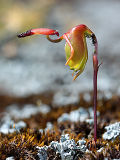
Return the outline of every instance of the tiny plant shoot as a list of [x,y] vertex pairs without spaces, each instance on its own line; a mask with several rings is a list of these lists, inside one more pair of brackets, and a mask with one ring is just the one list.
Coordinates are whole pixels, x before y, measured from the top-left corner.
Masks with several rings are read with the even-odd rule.
[[[55,30],[51,29],[45,28],[32,29],[26,32],[19,34],[18,37],[21,38],[37,34],[41,34],[46,35],[47,39],[52,42],[57,43],[64,39],[66,40],[65,48],[66,58],[67,61],[65,65],[68,65],[73,72],[72,76],[74,76],[73,80],[75,80],[83,71],[85,67],[88,57],[88,53],[86,41],[86,37],[89,38],[91,38],[95,49],[94,48],[93,59],[93,79],[94,91],[93,95],[94,113],[94,141],[96,145],[97,135],[97,116],[96,112],[97,108],[97,75],[99,67],[98,62],[98,45],[97,40],[95,35],[86,25],[82,24],[76,26],[67,32],[65,33],[60,37],[59,36],[59,32]],[[50,35],[56,35],[59,37],[56,39],[52,39],[51,40]]]

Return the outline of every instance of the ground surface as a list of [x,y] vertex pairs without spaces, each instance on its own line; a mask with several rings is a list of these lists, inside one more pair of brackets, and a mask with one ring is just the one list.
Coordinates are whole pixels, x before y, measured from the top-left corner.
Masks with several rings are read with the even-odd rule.
[[[46,93],[39,95],[34,95],[24,98],[18,98],[7,96],[0,96],[1,106],[1,120],[5,117],[6,108],[8,105],[11,106],[14,104],[18,105],[22,111],[23,106],[27,104],[35,105],[37,107],[43,103],[51,107],[49,113],[37,113],[27,118],[17,118],[17,115],[12,115],[10,119],[14,120],[14,125],[10,128],[17,128],[17,123],[21,120],[25,122],[27,126],[18,131],[17,129],[12,133],[5,134],[3,133],[0,134],[0,159],[3,160],[9,157],[14,157],[14,159],[35,159],[39,159],[37,147],[49,146],[52,141],[60,141],[61,135],[69,134],[70,139],[74,139],[77,144],[78,139],[79,140],[83,139],[87,142],[86,146],[89,152],[81,152],[78,148],[78,150],[74,156],[74,159],[104,159],[105,157],[109,159],[116,159],[120,158],[120,143],[119,136],[113,140],[104,140],[102,136],[105,131],[105,127],[112,123],[120,121],[120,98],[116,96],[113,96],[109,99],[105,99],[103,98],[99,99],[98,104],[99,117],[98,118],[98,137],[97,146],[96,150],[90,146],[89,140],[93,137],[93,123],[91,124],[84,121],[75,121],[77,122],[71,121],[63,121],[59,122],[58,119],[63,113],[69,113],[74,110],[78,109],[81,105],[85,109],[89,109],[90,106],[92,106],[92,100],[91,102],[92,96],[89,101],[85,101],[85,97],[83,93],[79,96],[80,100],[78,103],[70,105],[56,107],[52,101],[53,97],[53,93]],[[55,152],[55,150],[50,147],[47,151],[47,159],[51,160],[52,159],[61,159],[61,155]],[[46,129],[48,121],[52,123],[52,128],[48,127],[45,131],[41,132],[40,129]],[[105,149],[98,152],[98,151],[102,147]],[[1,121],[1,125],[3,122]],[[91,97],[91,92],[90,95]]]

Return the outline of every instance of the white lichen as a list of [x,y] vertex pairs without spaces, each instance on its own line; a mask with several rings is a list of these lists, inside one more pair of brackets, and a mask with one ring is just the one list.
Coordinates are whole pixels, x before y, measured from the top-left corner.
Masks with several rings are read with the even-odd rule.
[[[58,123],[66,121],[76,122],[80,121],[81,122],[85,121],[90,124],[94,123],[93,122],[93,118],[94,114],[93,109],[91,106],[88,110],[81,107],[79,109],[72,111],[69,113],[63,113],[58,119]],[[97,115],[99,115],[99,112],[97,112]]]
[[47,150],[49,147],[53,149],[55,152],[60,154],[62,160],[73,160],[75,155],[78,152],[76,151],[80,151],[81,155],[82,154],[86,151],[86,141],[84,140],[79,140],[77,144],[76,144],[74,140],[69,138],[69,134],[64,134],[66,135],[61,135],[60,142],[56,141],[52,141],[49,146],[40,147],[36,147],[40,150],[38,150],[38,155],[40,158],[40,160],[46,160],[47,158]]
[[46,126],[45,131],[50,130],[53,128],[53,124],[51,122],[47,122]]
[[5,159],[7,160],[14,160],[14,157],[9,157],[7,158]]
[[86,102],[90,102],[91,98],[91,97],[90,93],[86,93],[88,92],[84,93],[83,97]]
[[117,137],[120,136],[120,122],[116,122],[116,123],[110,125],[105,127],[105,128],[107,131],[103,134],[103,138],[106,140],[113,140]]
[[50,111],[50,107],[49,106],[45,104],[41,104],[40,106],[37,106],[30,104],[25,105],[21,108],[17,106],[19,105],[13,104],[15,105],[8,106],[6,111],[12,116],[10,117],[18,118],[16,119],[28,118],[32,115],[34,115],[38,113],[41,113],[46,114]]
[[38,154],[37,154],[40,160],[47,160],[47,151],[48,147],[44,146],[45,147],[37,147],[39,146],[35,147],[38,149]]
[[89,123],[91,126],[94,122],[94,119],[90,118],[92,119],[86,119],[85,122]]
[[80,99],[79,96],[79,94],[74,92],[68,92],[68,90],[62,90],[64,91],[60,91],[56,93],[55,94],[53,98],[53,105],[54,107],[58,107],[67,105],[72,104],[78,104]]
[[104,147],[102,147],[98,150],[96,151],[100,153],[104,150]]
[[86,143],[86,141],[84,140],[80,140],[76,143],[79,145],[81,151],[84,152],[85,152],[87,148]]
[[63,113],[61,117],[58,118],[58,123],[62,122],[63,121],[70,121],[74,122],[83,121],[88,118],[89,114],[88,114],[87,110],[83,109],[85,108],[80,107],[79,109],[72,111],[69,113]]
[[18,131],[22,128],[25,128],[26,127],[26,123],[22,121],[20,121],[16,123],[9,117],[11,116],[7,116],[3,117],[2,121],[1,119],[2,122],[0,126],[0,132],[5,134],[12,133],[16,131]]

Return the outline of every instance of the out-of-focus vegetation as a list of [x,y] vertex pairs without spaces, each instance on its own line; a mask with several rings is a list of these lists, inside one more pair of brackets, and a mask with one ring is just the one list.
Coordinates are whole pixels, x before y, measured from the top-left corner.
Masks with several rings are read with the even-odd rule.
[[27,1],[21,0],[18,1],[14,0],[1,0],[0,3],[0,27],[1,32],[0,34],[2,39],[2,35],[3,37],[5,33],[13,32],[17,32],[21,30],[27,29],[33,27],[45,26],[44,25],[44,24],[46,20],[48,13],[48,12],[51,8],[51,7],[55,2],[55,0],[49,0],[51,1],[45,0],[33,0],[35,1],[29,0],[25,0]]
[[17,53],[17,45],[19,42],[22,43],[30,39],[24,39],[21,41],[16,41],[17,36],[16,38],[17,33],[19,33],[29,29],[34,28],[45,27],[45,23],[46,24],[49,12],[55,3],[55,0],[33,0],[35,1],[29,0],[8,0],[0,0],[0,53],[2,56],[9,57],[14,57]]

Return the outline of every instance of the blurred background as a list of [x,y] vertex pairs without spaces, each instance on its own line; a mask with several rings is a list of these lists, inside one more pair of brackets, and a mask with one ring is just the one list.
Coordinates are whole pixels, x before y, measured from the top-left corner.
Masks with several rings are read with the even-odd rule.
[[104,62],[100,68],[98,76],[98,89],[106,93],[110,91],[120,94],[120,31],[120,23],[119,19],[120,11],[120,0],[103,0],[99,1],[91,0],[92,1],[86,0],[33,0],[18,0],[20,1],[12,0],[0,0],[0,94],[3,95],[19,96],[20,97],[36,94],[48,91],[60,92],[64,93],[66,92],[71,93],[71,92],[76,94],[84,91],[88,91],[92,90],[92,55],[94,47],[91,43],[91,41],[87,39],[89,51],[89,58],[84,72],[78,77],[76,81],[72,82],[72,71],[68,70],[70,68],[65,66],[65,54],[64,47],[65,41],[57,44],[50,43],[44,36],[37,35],[21,39],[18,39],[16,35],[20,33],[28,30],[34,28],[40,28],[42,27],[55,29],[60,31],[61,35],[69,29],[79,24],[86,24],[96,35],[98,39],[99,47],[99,63]]

